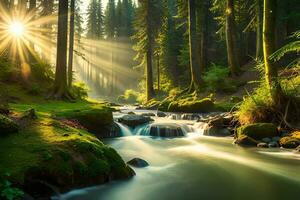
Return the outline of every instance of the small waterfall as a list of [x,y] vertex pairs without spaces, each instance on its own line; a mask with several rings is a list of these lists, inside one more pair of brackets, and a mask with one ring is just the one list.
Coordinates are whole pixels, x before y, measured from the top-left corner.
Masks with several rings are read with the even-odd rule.
[[119,126],[121,132],[121,136],[129,136],[133,135],[132,130],[128,127],[118,122],[114,122]]

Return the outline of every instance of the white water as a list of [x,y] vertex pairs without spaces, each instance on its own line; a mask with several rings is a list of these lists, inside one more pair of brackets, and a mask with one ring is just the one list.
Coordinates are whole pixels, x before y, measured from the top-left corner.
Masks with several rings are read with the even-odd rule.
[[155,138],[147,136],[141,136],[146,126],[142,126],[135,129],[131,129],[125,126],[120,126],[126,136],[119,138],[105,140],[104,142],[115,148],[126,161],[136,157],[144,159],[149,162],[150,166],[142,169],[134,168],[137,175],[132,179],[127,181],[117,182],[95,187],[72,191],[62,196],[62,199],[69,200],[166,200],[170,199],[175,200],[221,199],[230,200],[277,200],[286,200],[299,199],[300,195],[300,155],[287,150],[279,149],[271,149],[243,148],[232,144],[232,138],[221,138],[207,137],[203,136],[201,128],[204,124],[193,121],[175,120],[169,119],[173,117],[168,117],[164,118],[155,118],[155,123],[175,123],[186,128],[185,137],[173,138]]

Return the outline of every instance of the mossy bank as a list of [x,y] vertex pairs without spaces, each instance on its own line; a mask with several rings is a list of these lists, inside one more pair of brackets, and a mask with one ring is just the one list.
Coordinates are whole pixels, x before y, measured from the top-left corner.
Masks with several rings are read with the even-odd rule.
[[[46,104],[11,104],[12,109],[9,116],[5,116],[1,115],[1,119],[4,119],[5,125],[9,122],[14,125],[14,129],[6,134],[2,134],[3,130],[6,131],[8,126],[1,130],[0,143],[0,175],[9,174],[6,178],[16,186],[33,196],[46,195],[53,195],[53,188],[57,188],[61,192],[75,188],[101,184],[113,180],[130,178],[134,175],[134,171],[129,167],[125,163],[115,150],[104,144],[94,135],[88,132],[79,122],[84,121],[89,122],[89,119],[83,119],[86,113],[94,113],[91,118],[92,123],[96,123],[98,127],[103,127],[109,125],[112,119],[112,110],[104,104],[86,102],[82,101],[77,103],[49,102]],[[22,119],[23,113],[30,108],[34,108],[37,114],[37,119]]]

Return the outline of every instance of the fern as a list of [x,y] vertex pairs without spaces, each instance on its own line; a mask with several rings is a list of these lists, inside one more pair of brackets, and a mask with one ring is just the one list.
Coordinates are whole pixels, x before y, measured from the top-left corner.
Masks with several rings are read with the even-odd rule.
[[[271,55],[270,59],[275,60],[273,61],[277,61],[279,60],[287,54],[292,53],[298,53],[300,52],[300,31],[297,31],[290,37],[299,39],[299,40],[294,41],[286,45],[280,49],[276,51],[273,55]],[[300,61],[300,60],[298,57],[297,59],[293,61],[293,62],[288,65],[290,66],[295,66],[299,65]]]

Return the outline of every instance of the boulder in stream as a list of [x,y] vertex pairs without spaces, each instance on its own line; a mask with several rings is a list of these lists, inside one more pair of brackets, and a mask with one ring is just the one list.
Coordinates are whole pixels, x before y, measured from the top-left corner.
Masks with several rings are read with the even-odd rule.
[[231,136],[232,134],[230,130],[226,128],[219,127],[215,127],[209,126],[204,129],[204,133],[202,133],[206,136],[211,136],[222,137]]
[[267,143],[262,142],[262,143],[257,144],[257,147],[260,148],[268,148],[269,147]]
[[142,168],[149,166],[149,163],[146,161],[140,158],[135,158],[127,162],[127,164],[133,166],[133,167]]
[[140,125],[148,123],[154,120],[152,118],[147,116],[137,115],[132,114],[130,115],[125,115],[122,117],[118,119],[118,123],[119,122],[133,128]]
[[167,116],[164,112],[160,111],[157,111],[157,117],[166,117]]
[[273,138],[274,137],[279,136],[279,134],[277,128],[274,124],[268,123],[258,123],[254,124],[251,124],[242,126],[237,129],[237,137],[246,136],[247,136],[256,140],[260,140],[267,137],[269,138]]
[[234,141],[234,143],[239,145],[242,146],[257,146],[257,145],[259,142],[252,138],[247,136],[242,136],[238,138]]
[[151,124],[150,127],[150,136],[159,137],[181,137],[185,135],[183,130],[181,126],[177,124],[173,123],[157,123],[155,124]]

